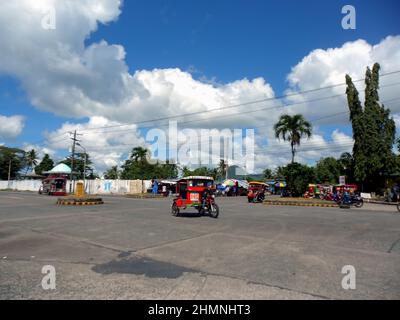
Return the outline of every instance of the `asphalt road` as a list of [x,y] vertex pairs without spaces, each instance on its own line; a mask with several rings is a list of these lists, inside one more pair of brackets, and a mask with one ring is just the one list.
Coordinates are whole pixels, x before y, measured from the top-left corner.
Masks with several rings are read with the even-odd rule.
[[[0,299],[400,299],[400,215],[391,207],[367,206],[362,209],[314,208],[248,204],[244,197],[218,199],[221,209],[220,219],[215,219],[188,214],[183,217],[171,217],[170,212],[170,199],[131,199],[120,197],[106,197],[104,205],[83,207],[55,206],[56,198],[27,193],[0,192]],[[41,272],[43,265],[53,265],[56,271],[56,290],[43,290],[41,283],[44,276]],[[350,264],[356,269],[356,290],[342,289],[342,267]]]

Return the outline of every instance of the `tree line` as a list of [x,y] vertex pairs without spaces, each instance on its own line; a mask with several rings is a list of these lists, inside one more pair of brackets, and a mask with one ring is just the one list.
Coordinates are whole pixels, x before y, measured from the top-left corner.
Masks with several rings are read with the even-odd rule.
[[[56,164],[63,163],[71,167],[71,157],[67,157],[57,163],[51,158],[49,154],[45,154],[40,162],[38,160],[39,157],[36,150],[33,149],[28,151],[16,148],[12,148],[4,146],[0,146],[0,180],[17,179],[23,177],[25,177],[33,171],[37,175],[43,175],[43,172],[50,171]],[[74,167],[75,177],[78,179],[83,179],[84,173],[86,171],[86,179],[93,179],[99,177],[94,171],[89,154],[81,153],[76,153],[74,159]]]
[[[346,176],[346,182],[358,184],[363,191],[375,191],[383,194],[387,178],[400,176],[400,158],[393,150],[396,143],[400,152],[400,139],[395,140],[396,126],[390,112],[379,100],[379,74],[380,66],[377,62],[371,69],[367,68],[365,76],[365,100],[363,105],[360,100],[359,93],[350,76],[346,74],[346,90],[349,118],[352,128],[354,144],[352,153],[343,153],[338,160],[332,157],[320,159],[313,167],[295,162],[296,155],[302,139],[311,137],[313,132],[311,123],[300,114],[291,115],[287,114],[281,116],[274,128],[276,138],[289,142],[291,154],[291,163],[274,171],[266,168],[264,175],[266,179],[277,178],[286,180],[289,191],[295,194],[304,193],[309,182],[337,184],[339,176]],[[206,175],[222,181],[226,177],[227,163],[222,159],[216,168],[201,167],[193,170],[169,162],[161,163],[150,159],[148,150],[139,146],[134,148],[122,166],[113,166],[104,173],[104,177],[110,179],[160,179],[177,178],[180,169],[184,176],[191,175]],[[5,181],[9,175],[11,179],[16,178],[24,168],[26,173],[34,167],[36,174],[40,175],[44,172],[52,169],[54,162],[47,153],[38,164],[36,150],[26,152],[20,149],[0,146],[0,178]],[[78,174],[77,178],[83,178],[83,173],[86,172],[86,178],[98,178],[92,167],[92,161],[87,153],[76,154],[74,161],[74,169]],[[60,162],[71,166],[71,157],[67,157]]]
[[[395,122],[391,116],[390,109],[386,108],[379,100],[379,75],[380,65],[376,62],[371,69],[367,68],[365,76],[365,101],[363,106],[359,98],[359,93],[350,76],[346,74],[346,92],[354,143],[352,153],[343,153],[338,160],[332,157],[324,158],[317,162],[316,166],[312,167],[294,162],[297,149],[303,137],[310,138],[312,135],[312,125],[301,115],[282,115],[276,125],[274,126],[276,137],[290,143],[292,158],[292,162],[286,166],[280,167],[275,171],[275,176],[283,178],[287,181],[287,187],[290,193],[298,195],[304,193],[309,182],[337,184],[339,176],[346,176],[346,182],[359,185],[360,189],[365,192],[376,192],[383,194],[388,178],[400,177],[400,156],[395,154],[393,150],[396,143],[400,152],[400,139],[395,139],[396,129]],[[267,169],[263,172],[268,178],[273,176],[271,170]]]

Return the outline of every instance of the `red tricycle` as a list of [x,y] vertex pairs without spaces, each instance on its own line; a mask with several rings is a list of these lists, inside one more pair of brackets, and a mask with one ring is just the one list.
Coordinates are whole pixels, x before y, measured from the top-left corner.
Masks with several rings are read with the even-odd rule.
[[214,191],[215,187],[213,178],[204,176],[190,176],[181,179],[177,182],[176,191],[176,198],[174,198],[171,208],[171,212],[173,216],[180,216],[180,210],[190,208],[195,208],[201,216],[207,213],[213,218],[217,218],[219,214],[219,208],[215,201]]
[[267,187],[267,184],[260,182],[250,182],[249,184],[247,197],[249,203],[252,202],[263,202],[265,199],[265,191]]

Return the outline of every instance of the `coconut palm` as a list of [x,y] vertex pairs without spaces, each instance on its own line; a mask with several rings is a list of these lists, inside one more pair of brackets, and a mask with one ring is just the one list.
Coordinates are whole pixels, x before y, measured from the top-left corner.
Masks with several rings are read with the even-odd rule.
[[285,141],[289,141],[291,146],[292,158],[292,162],[293,164],[296,152],[296,147],[300,145],[301,140],[303,136],[310,138],[312,134],[312,126],[301,114],[297,114],[292,116],[288,115],[282,115],[279,120],[274,127],[276,138],[281,139],[281,138]]
[[35,150],[33,149],[25,153],[25,159],[26,171],[25,175],[27,175],[28,171],[33,168],[33,167],[37,165],[37,158],[38,156]]
[[138,146],[140,147],[137,147],[133,148],[131,158],[132,159],[136,162],[140,160],[140,162],[144,162],[148,160],[146,159],[149,151],[145,148]]
[[224,159],[220,159],[220,161],[218,167],[218,176],[222,178],[223,180],[226,176],[226,172],[228,165],[227,167],[227,163]]

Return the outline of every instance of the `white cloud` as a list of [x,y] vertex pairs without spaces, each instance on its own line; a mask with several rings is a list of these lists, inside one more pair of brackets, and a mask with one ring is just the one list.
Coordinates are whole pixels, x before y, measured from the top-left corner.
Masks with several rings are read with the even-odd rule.
[[[292,93],[335,85],[345,82],[345,75],[349,74],[355,80],[364,78],[367,65],[371,67],[376,62],[381,64],[381,74],[400,70],[400,36],[388,36],[376,45],[372,45],[363,40],[348,42],[339,48],[321,49],[314,50],[300,61],[291,71],[287,77],[289,85],[288,93]],[[298,112],[305,114],[310,118],[327,117],[320,120],[317,124],[339,124],[348,123],[348,114],[343,114],[332,117],[328,117],[336,113],[348,111],[345,93],[346,86],[338,86],[311,93],[289,97],[288,102],[294,102],[310,100],[342,94],[340,97],[289,107],[291,113]],[[380,97],[383,102],[399,97],[398,93],[400,86],[400,74],[393,74],[380,78]],[[363,99],[364,87],[364,81],[354,83],[359,88],[360,98]],[[400,112],[400,107],[396,101],[386,105],[396,112]]]
[[24,117],[19,115],[11,116],[10,117],[6,116],[0,115],[0,139],[8,140],[13,139],[17,137],[21,134],[24,127],[25,118]]
[[83,152],[85,148],[92,160],[97,171],[101,173],[111,166],[122,164],[123,156],[125,156],[136,146],[145,145],[144,139],[140,137],[135,125],[125,127],[123,132],[111,128],[104,131],[90,130],[94,128],[108,126],[119,126],[120,122],[111,121],[103,117],[98,116],[96,117],[91,117],[87,123],[83,123],[77,124],[68,122],[64,124],[56,131],[46,133],[49,150],[63,150],[67,152],[71,150],[72,135],[68,133],[75,130],[83,134],[77,137],[79,144],[84,147],[76,146],[76,153]]
[[[125,58],[126,53],[123,46],[102,41],[85,46],[85,42],[97,28],[99,23],[106,24],[118,19],[121,8],[121,0],[35,0],[7,1],[0,8],[0,27],[3,31],[0,36],[0,73],[10,74],[20,80],[34,107],[62,116],[90,119],[84,124],[65,123],[59,130],[48,134],[48,149],[53,150],[68,150],[69,142],[66,136],[58,140],[49,138],[70,130],[84,130],[90,127],[127,124],[150,119],[200,111],[199,115],[179,119],[185,122],[198,118],[198,122],[186,123],[183,127],[225,128],[258,127],[256,163],[259,169],[282,164],[290,158],[290,151],[284,156],[287,144],[275,140],[272,127],[282,113],[303,113],[309,120],[325,117],[315,123],[315,135],[309,142],[315,144],[315,149],[299,152],[299,160],[311,161],[327,154],[336,154],[341,142],[349,142],[347,136],[333,131],[330,142],[325,139],[324,124],[348,124],[346,113],[333,117],[327,117],[335,113],[348,111],[345,97],[282,108],[273,108],[282,104],[277,101],[272,101],[210,113],[212,108],[243,103],[250,101],[275,97],[274,89],[262,78],[237,80],[223,85],[215,81],[202,81],[194,79],[190,73],[177,68],[129,71]],[[392,36],[373,46],[363,40],[349,42],[338,48],[314,50],[295,66],[287,77],[289,86],[288,93],[317,88],[344,82],[346,72],[356,79],[363,78],[366,66],[379,62],[383,73],[400,69],[400,36]],[[108,166],[120,163],[122,155],[132,148],[125,144],[144,143],[133,124],[117,132],[105,134],[101,132],[89,131],[82,137],[83,143],[91,152],[93,159],[100,170]],[[286,101],[290,103],[345,93],[345,86],[310,94],[292,97]],[[42,9],[51,4],[56,8],[56,30],[45,30],[40,26],[44,15]],[[397,98],[398,87],[393,86],[381,89],[382,100]],[[399,75],[382,78],[383,85],[399,81]],[[271,109],[250,113],[240,113],[237,117],[232,114],[261,108]]]

